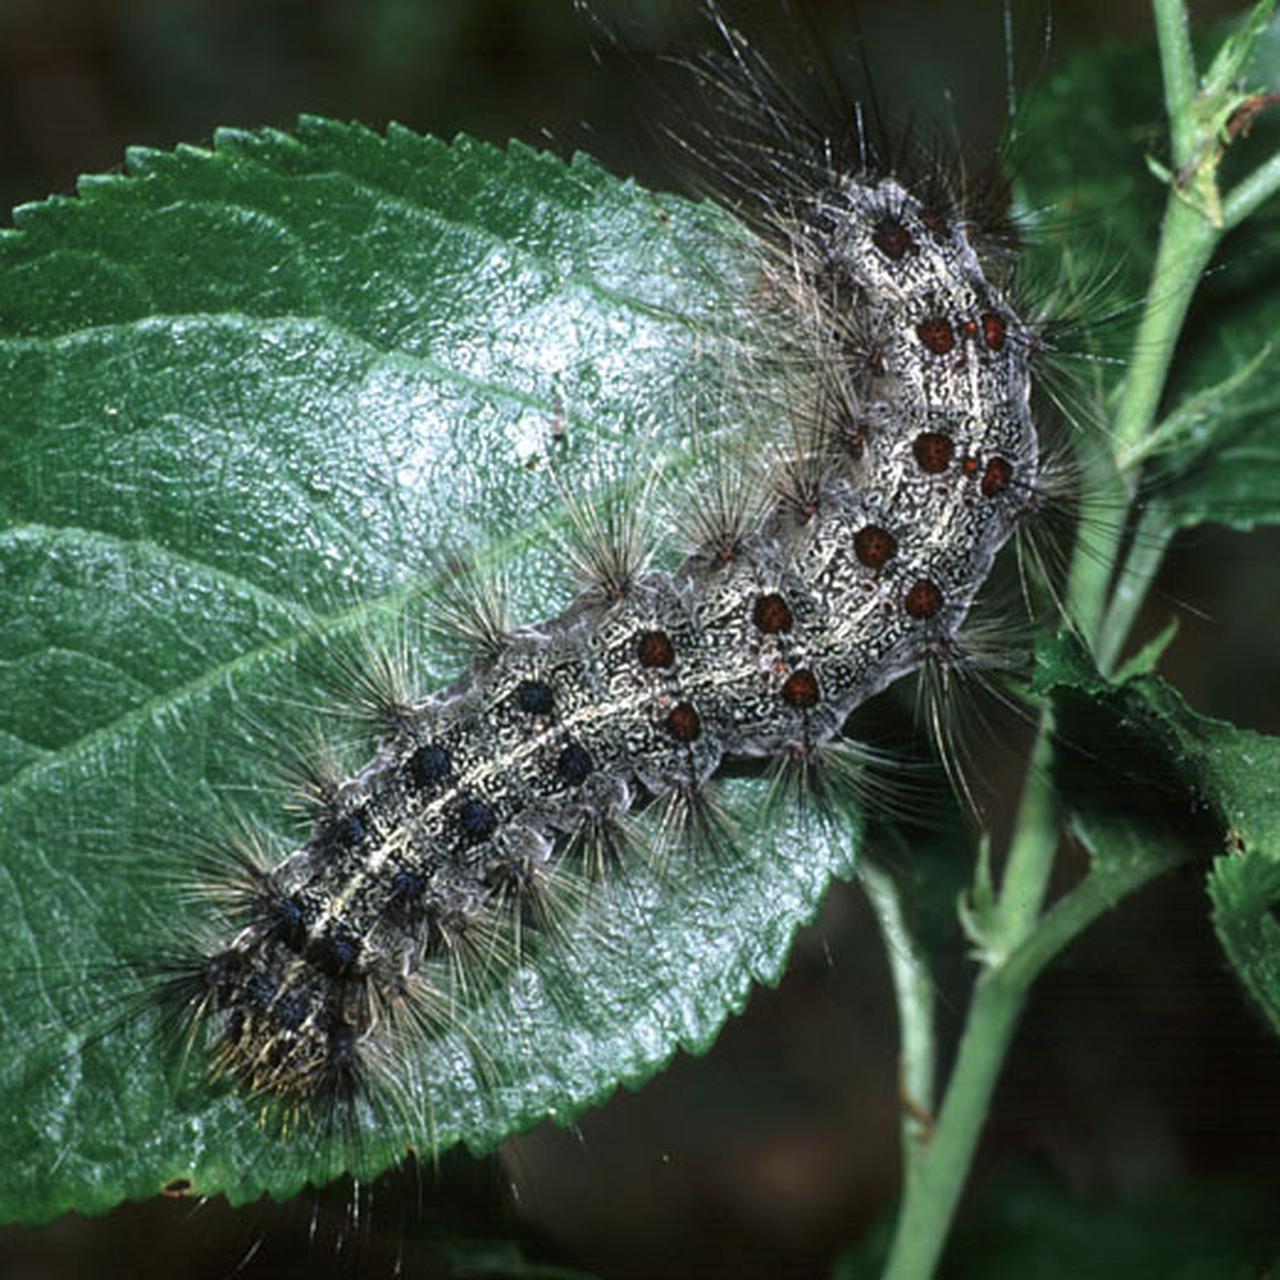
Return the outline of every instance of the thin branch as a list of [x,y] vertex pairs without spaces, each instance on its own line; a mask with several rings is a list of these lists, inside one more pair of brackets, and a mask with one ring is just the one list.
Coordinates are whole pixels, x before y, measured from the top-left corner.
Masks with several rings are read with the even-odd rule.
[[1228,230],[1237,226],[1280,190],[1280,152],[1277,152],[1239,183],[1225,199],[1223,207],[1224,225]]
[[936,1052],[934,1025],[934,986],[925,951],[910,930],[897,884],[890,874],[864,858],[859,872],[863,888],[880,925],[893,980],[899,1023],[900,1051],[900,1077],[904,1174],[908,1177],[921,1145],[932,1133]]
[[1153,0],[1153,10],[1158,39],[1165,95],[1166,111],[1170,123],[1173,167],[1180,170],[1192,157],[1194,146],[1193,136],[1192,103],[1196,92],[1197,78],[1186,10],[1183,0]]

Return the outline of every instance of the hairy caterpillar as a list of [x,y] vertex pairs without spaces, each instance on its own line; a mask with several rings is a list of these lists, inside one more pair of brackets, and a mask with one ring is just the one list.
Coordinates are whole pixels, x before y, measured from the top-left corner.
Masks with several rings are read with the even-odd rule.
[[[983,495],[982,490],[982,483],[986,478],[991,459],[983,456],[982,451],[976,448],[956,450],[953,457],[947,461],[940,474],[946,474],[949,480],[956,480],[956,487],[947,491],[953,501],[964,492],[974,499],[977,511],[982,509],[979,500],[983,497],[994,497],[999,495]],[[800,457],[802,462],[816,458],[826,459],[828,452],[829,437],[833,435],[838,438],[834,441],[838,448],[841,444],[847,445],[846,433],[836,432],[828,426],[834,419],[818,416],[816,420],[811,416],[807,416],[802,424],[806,429],[800,432],[801,453]],[[922,325],[927,325],[936,345],[940,346],[945,344],[944,330],[929,323],[938,320],[937,316],[923,314],[915,319],[916,341],[922,343],[926,340],[920,335],[919,330]],[[911,196],[901,197],[907,217],[896,219],[904,229],[909,223],[919,234],[918,219],[918,210],[909,203]],[[916,454],[915,446],[922,436],[936,437],[947,433],[917,430],[910,436],[912,463],[917,469],[923,466]],[[833,400],[837,402],[850,399],[848,387],[838,376],[831,380],[834,387],[834,392],[829,385],[827,390]],[[819,330],[816,337],[811,334],[804,336],[799,344],[802,352],[807,342],[831,344],[832,339],[830,334],[823,325]],[[817,360],[817,366],[823,370],[839,369],[840,356],[833,356],[828,351]],[[1019,444],[1015,440],[1014,447],[1009,451],[1017,454],[1016,461],[1021,464],[1032,462],[1025,444]],[[695,648],[699,657],[694,668],[700,668],[704,679],[708,669],[703,648]],[[972,459],[975,465],[975,474],[971,477],[965,477],[962,462],[966,459]],[[766,295],[766,304],[770,301],[768,295],[776,296],[786,291],[774,286],[763,291]],[[985,328],[982,324],[979,312],[979,316],[967,316],[966,321],[975,321],[985,341]],[[792,469],[793,476],[798,475],[801,481],[806,479],[806,473],[810,468],[802,466]],[[970,336],[961,329],[962,336],[960,344],[961,349],[971,353],[975,348],[963,346]],[[950,328],[952,345],[956,343],[957,330],[951,320],[947,319],[946,323]],[[926,456],[931,456],[929,451],[931,447],[943,447],[936,438],[931,445],[927,444],[922,447]],[[542,615],[525,611],[518,615],[523,619],[535,618]],[[784,437],[782,446],[784,451],[791,448],[792,442],[787,436],[789,432]],[[931,581],[931,579],[916,578],[910,584],[904,584],[909,590],[920,581]],[[962,584],[956,594],[963,600],[966,590]],[[964,491],[958,486],[971,480],[970,490]],[[570,417],[569,434],[573,435],[576,425]],[[802,598],[809,589],[809,580],[805,580],[804,589],[801,593]],[[909,474],[906,470],[899,472],[892,472],[895,478]],[[803,387],[803,377],[795,377],[795,383]],[[962,572],[958,581],[962,583],[967,580],[967,575]],[[741,588],[737,588],[735,599],[741,600]],[[945,638],[949,632],[943,631],[940,638]],[[807,290],[812,288],[811,282],[804,286]],[[859,352],[865,362],[865,352]],[[727,738],[729,734],[723,731],[722,736]],[[934,354],[951,354],[934,351]],[[808,496],[813,497],[812,487]],[[860,530],[869,526],[859,525]],[[793,484],[792,489],[801,488]],[[665,581],[654,578],[654,582]],[[863,564],[862,569],[871,567]],[[976,358],[972,364],[977,367]],[[979,438],[978,444],[985,443]],[[803,491],[797,496],[804,497]],[[806,332],[802,327],[802,336]],[[880,528],[884,526],[877,525],[873,527]],[[625,481],[625,470],[622,477]],[[979,335],[975,331],[974,338]],[[841,456],[836,452],[837,459]],[[996,452],[997,457],[1003,456]],[[345,812],[342,816],[349,817]]]

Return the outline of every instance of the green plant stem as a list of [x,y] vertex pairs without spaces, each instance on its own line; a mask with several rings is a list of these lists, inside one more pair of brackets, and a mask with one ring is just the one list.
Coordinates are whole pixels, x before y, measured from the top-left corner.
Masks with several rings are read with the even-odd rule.
[[[1111,442],[1112,458],[1122,458],[1134,451],[1155,420],[1177,339],[1197,284],[1218,243],[1220,233],[1201,212],[1171,191],[1167,202],[1160,241],[1146,303],[1134,345],[1133,355],[1115,416]],[[1096,650],[1104,630],[1117,635],[1120,624],[1105,624],[1110,586],[1124,534],[1124,517],[1118,513],[1108,527],[1095,533],[1087,555],[1076,555],[1067,589],[1075,623]],[[1107,489],[1121,488],[1131,501],[1140,478],[1136,467],[1121,475],[1118,471]],[[1113,662],[1125,637],[1109,641]]]
[[[1112,447],[1114,455],[1121,458],[1134,448],[1153,425],[1175,348],[1191,299],[1221,235],[1201,211],[1185,201],[1176,191],[1169,192],[1156,259],[1142,317],[1113,426]],[[1136,476],[1129,475],[1128,488],[1136,488]]]
[[1224,228],[1229,230],[1237,226],[1265,202],[1280,192],[1280,152],[1277,152],[1237,185],[1223,203]]
[[1047,709],[1042,715],[1031,757],[1009,854],[1002,876],[997,912],[996,957],[1007,954],[1022,943],[1037,926],[1052,869],[1057,843],[1057,813],[1056,794],[1050,778],[1053,760],[1053,716]]
[[1024,790],[995,916],[994,945],[977,983],[943,1105],[929,1145],[907,1164],[903,1201],[885,1280],[919,1280],[932,1274],[944,1244],[1008,1046],[1026,998],[1026,986],[1010,983],[1002,973],[1004,961],[993,957],[1013,954],[1035,931],[1057,844],[1056,806],[1051,778],[1043,767],[1051,747],[1047,721],[1041,727]]
[[1153,12],[1158,39],[1167,115],[1170,122],[1172,156],[1176,167],[1181,167],[1188,162],[1193,151],[1191,106],[1196,92],[1196,73],[1187,15],[1184,0],[1153,0]]
[[1187,397],[1148,434],[1139,441],[1131,452],[1116,461],[1122,472],[1149,458],[1187,442],[1197,428],[1221,412],[1224,402],[1239,393],[1261,369],[1268,368],[1275,357],[1276,343],[1269,341],[1263,344],[1251,359],[1242,364],[1224,379]]
[[[1177,341],[1194,292],[1226,229],[1232,227],[1280,189],[1280,157],[1278,153],[1245,178],[1223,202],[1225,227],[1215,227],[1207,216],[1173,189],[1169,194],[1156,261],[1130,367],[1117,410],[1111,444],[1113,475],[1099,483],[1114,497],[1122,490],[1132,501],[1140,476],[1140,464],[1123,468],[1123,460],[1140,458],[1148,452],[1145,445],[1153,427]],[[1158,504],[1145,514],[1135,534],[1125,571],[1112,596],[1108,595],[1124,532],[1124,521],[1118,518],[1093,538],[1087,556],[1076,556],[1068,589],[1078,627],[1091,642],[1100,671],[1109,675],[1114,669],[1137,612],[1158,569],[1172,532],[1161,524]]]
[[884,1280],[918,1280],[933,1274],[956,1209],[1006,1053],[1032,983],[1049,962],[1096,919],[1131,892],[1170,869],[1188,855],[1183,850],[1155,847],[1120,865],[1097,863],[1088,876],[1041,917],[1040,911],[1057,844],[1058,825],[1051,778],[1038,764],[1051,741],[1046,723],[1037,742],[1036,763],[1028,777],[1009,862],[1002,883],[996,935],[1002,942],[999,952],[989,956],[977,983],[942,1110],[927,1147],[911,1144],[906,1162],[906,1189]]
[[902,1132],[904,1169],[917,1158],[922,1144],[929,1134],[934,1103],[934,1080],[936,1061],[934,1022],[934,987],[925,952],[909,930],[901,894],[891,874],[864,858],[858,875],[880,926],[892,974],[898,1014],[900,1049],[900,1094],[905,1116]]
[[1016,988],[989,970],[978,979],[945,1102],[927,1150],[909,1167],[906,1192],[884,1280],[921,1280],[932,1275],[942,1250],[1001,1066],[1026,997],[1025,988]]
[[1125,562],[1097,636],[1095,657],[1100,670],[1109,673],[1114,671],[1133,624],[1160,566],[1174,531],[1162,504],[1155,503],[1144,511],[1136,526]]
[[1143,856],[1121,865],[1096,865],[1082,882],[1056,902],[1044,916],[1036,929],[1017,950],[1010,954],[1002,969],[1002,978],[1017,988],[1027,988],[1054,957],[1101,915],[1115,906],[1121,899],[1189,858],[1191,853],[1186,848],[1153,845],[1145,850]]

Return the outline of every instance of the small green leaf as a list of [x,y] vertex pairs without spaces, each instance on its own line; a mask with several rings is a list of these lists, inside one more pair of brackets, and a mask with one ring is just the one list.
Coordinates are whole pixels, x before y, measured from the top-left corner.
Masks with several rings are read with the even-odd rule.
[[1260,849],[1242,847],[1219,857],[1209,876],[1209,891],[1213,904],[1213,923],[1223,946],[1242,982],[1276,1033],[1280,1036],[1280,929],[1275,914],[1280,905],[1280,854],[1275,847]]
[[1179,845],[1198,858],[1216,857],[1208,882],[1218,936],[1246,988],[1276,1030],[1280,1033],[1280,930],[1272,913],[1280,898],[1280,740],[1192,712],[1178,692],[1157,676],[1142,675],[1111,686],[1093,669],[1078,644],[1065,636],[1039,654],[1038,689],[1053,693],[1066,740],[1059,752],[1062,790],[1079,811],[1078,832],[1101,868],[1140,854],[1145,844],[1156,857]]
[[963,931],[984,963],[1002,948],[999,907],[991,866],[990,835],[984,834],[980,841],[972,885],[959,897],[957,911]]
[[1165,652],[1176,636],[1179,629],[1179,620],[1174,616],[1163,629],[1129,658],[1116,672],[1115,682],[1121,684],[1132,677],[1153,673],[1158,665]]
[[[385,644],[431,618],[437,586],[424,569],[440,551],[489,561],[509,579],[514,616],[530,623],[559,610],[571,593],[545,545],[545,524],[564,518],[559,476],[608,489],[659,465],[681,470],[697,396],[709,390],[699,360],[733,326],[750,287],[736,227],[712,208],[645,193],[579,157],[569,164],[533,151],[303,119],[297,133],[220,131],[214,150],[131,151],[127,175],[82,181],[79,196],[21,208],[0,240],[0,375],[6,414],[0,441],[0,654],[7,696],[0,703],[0,911],[7,923],[6,970],[0,977],[1,1217],[32,1221],[156,1193],[174,1177],[237,1202],[327,1179],[349,1162],[337,1145],[303,1132],[283,1141],[234,1087],[173,1072],[154,1012],[130,1002],[124,957],[196,931],[199,917],[179,891],[169,832],[214,830],[231,807],[290,841],[268,773],[297,735],[295,709],[328,707],[313,673],[354,637]],[[852,847],[796,827],[750,833],[740,865],[636,871],[595,898],[571,928],[573,944],[536,952],[458,1028],[426,1040],[394,1125],[362,1124],[354,1162],[366,1177],[413,1148],[425,1154],[462,1142],[479,1152],[548,1117],[564,1122],[624,1084],[638,1086],[682,1048],[701,1053],[756,983],[777,981],[796,927],[814,914],[832,875],[851,872]],[[439,652],[423,653],[430,680],[453,674]],[[758,810],[757,783],[731,787],[747,812]]]
[[[1167,796],[1180,795],[1188,814],[1211,812],[1223,840],[1229,831],[1269,848],[1280,848],[1280,739],[1239,729],[1227,722],[1195,714],[1175,688],[1159,677],[1144,674],[1113,685],[1100,675],[1073,636],[1065,633],[1039,650],[1034,688],[1038,693],[1051,693],[1068,720],[1062,729],[1067,747],[1086,757],[1086,766],[1101,777],[1122,761],[1128,762],[1116,788],[1125,807],[1132,808],[1138,797],[1126,789],[1139,777],[1154,786],[1165,786]],[[1076,714],[1090,708],[1105,716],[1110,729],[1086,733],[1072,733]]]

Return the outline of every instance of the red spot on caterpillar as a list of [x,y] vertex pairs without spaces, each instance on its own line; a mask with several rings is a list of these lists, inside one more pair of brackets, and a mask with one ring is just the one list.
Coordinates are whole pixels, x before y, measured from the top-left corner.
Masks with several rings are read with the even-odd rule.
[[869,525],[856,532],[854,539],[854,549],[856,557],[863,565],[875,569],[882,567],[897,551],[897,542],[893,535],[879,526]]
[[941,317],[932,317],[921,322],[916,329],[917,334],[922,343],[935,354],[941,356],[950,352],[954,346],[955,334],[950,322]]
[[923,210],[920,214],[921,221],[933,234],[936,239],[943,240],[948,237],[948,227],[945,217],[939,212],[935,210]]
[[907,592],[904,598],[904,609],[910,617],[921,620],[933,617],[941,607],[942,595],[938,586],[930,580],[922,579],[916,582]]
[[674,650],[670,639],[664,632],[655,630],[641,633],[637,641],[637,656],[641,666],[647,668],[670,668],[674,663]]
[[889,258],[896,261],[915,248],[914,243],[909,232],[899,219],[890,215],[884,215],[877,224],[872,240],[876,247]]
[[789,705],[797,709],[806,709],[816,704],[819,699],[819,691],[816,677],[808,669],[801,669],[792,673],[781,687],[781,697]]
[[1004,317],[994,312],[984,312],[980,318],[984,340],[990,350],[997,351],[1003,347],[1007,335],[1007,326]]
[[994,456],[988,462],[981,483],[981,491],[984,497],[993,497],[1004,491],[1011,482],[1013,470],[1012,464],[1002,457]]
[[971,456],[967,456],[962,459],[961,466],[963,471],[966,476],[972,476],[976,474],[979,466],[979,460],[975,457]]
[[667,731],[678,742],[691,742],[697,739],[701,732],[700,718],[695,708],[688,701],[677,704],[668,714],[665,723]]
[[942,432],[922,432],[916,438],[913,445],[914,456],[921,470],[929,474],[940,474],[946,470],[952,459],[954,448],[951,438]]
[[792,613],[783,597],[777,593],[768,593],[757,598],[753,610],[753,623],[764,634],[774,634],[790,631],[793,623]]

